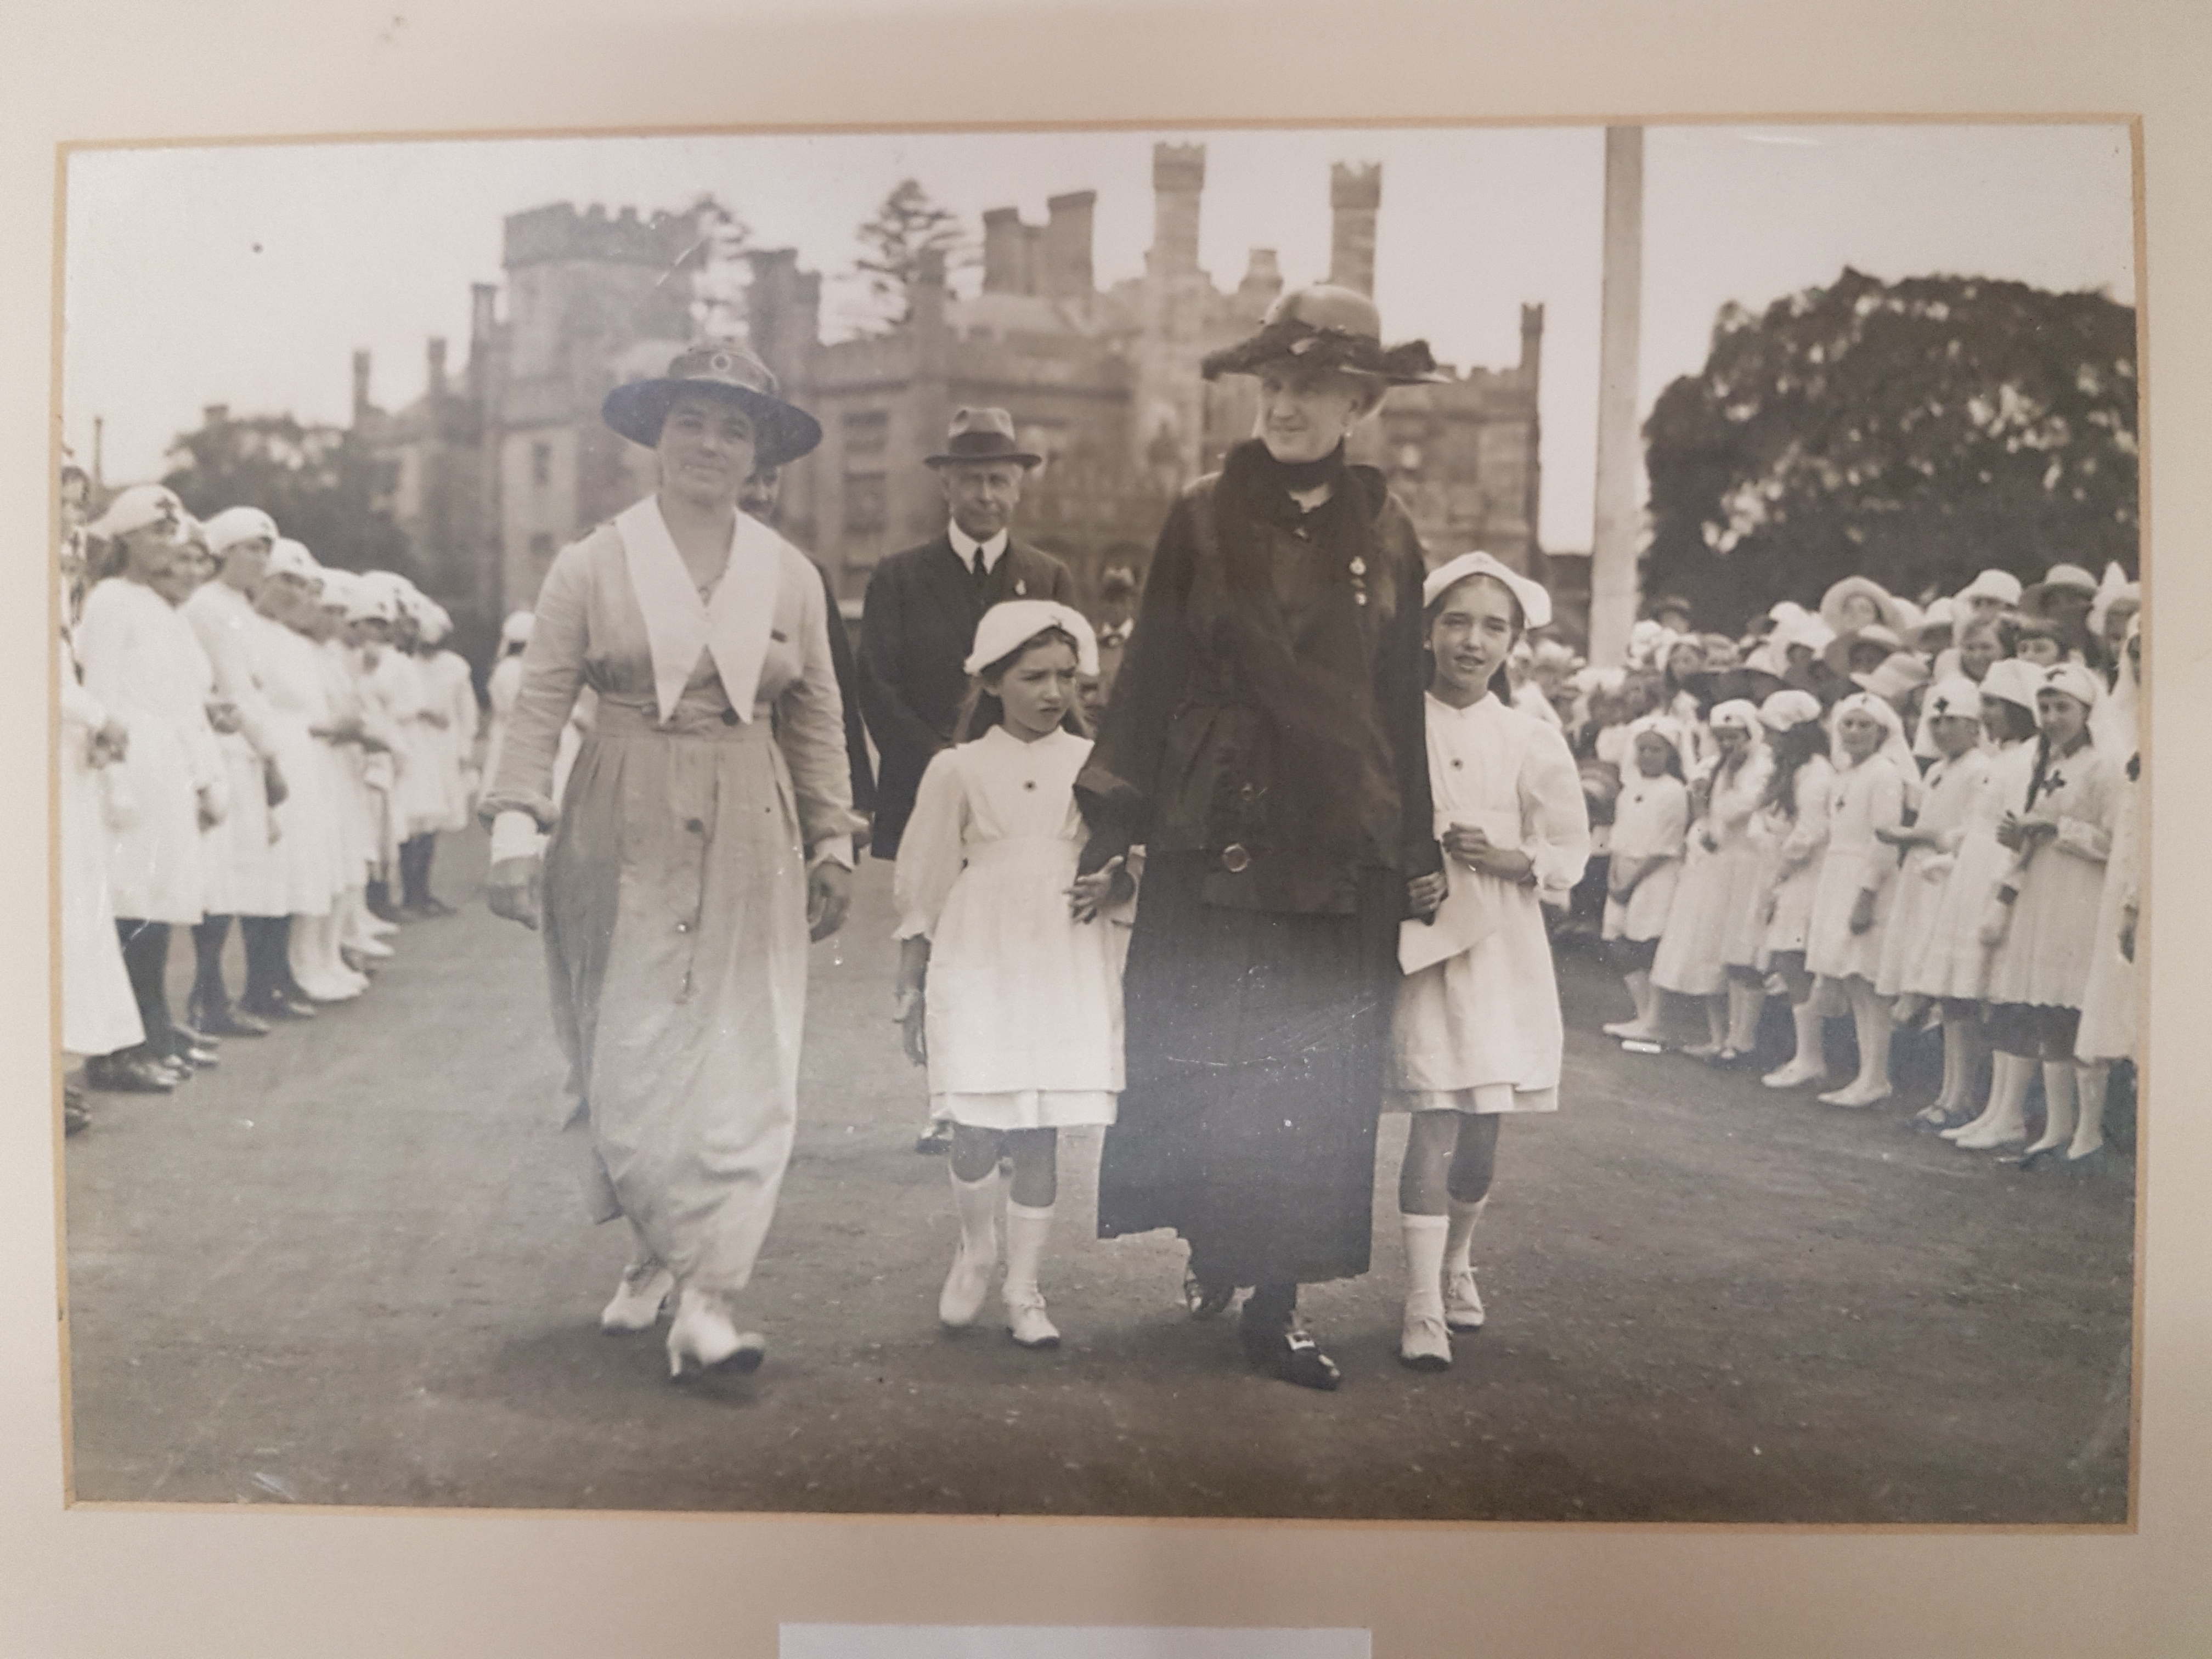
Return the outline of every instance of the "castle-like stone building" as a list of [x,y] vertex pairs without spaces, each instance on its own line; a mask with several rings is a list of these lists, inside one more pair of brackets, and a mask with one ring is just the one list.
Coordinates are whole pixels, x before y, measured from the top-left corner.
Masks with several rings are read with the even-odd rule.
[[[1048,458],[1024,495],[1020,533],[1067,559],[1087,594],[1109,564],[1141,568],[1173,495],[1253,428],[1254,391],[1249,380],[1202,380],[1202,357],[1250,331],[1284,286],[1273,252],[1255,248],[1237,287],[1224,290],[1198,263],[1205,147],[1159,144],[1153,154],[1154,232],[1143,276],[1101,289],[1093,276],[1092,191],[1054,197],[1041,226],[1004,207],[984,215],[981,291],[958,295],[931,261],[910,289],[908,319],[880,333],[829,343],[821,337],[821,278],[788,250],[750,252],[744,327],[792,398],[823,422],[823,444],[786,476],[781,528],[830,568],[848,605],[856,605],[876,561],[935,532],[944,509],[933,477],[921,464],[961,404],[1008,407],[1025,446]],[[356,355],[352,437],[380,460],[386,499],[428,588],[453,611],[470,654],[483,655],[503,612],[531,604],[555,550],[653,488],[652,456],[605,429],[597,410],[612,385],[659,373],[691,335],[702,228],[690,215],[617,215],[556,204],[507,217],[504,317],[495,285],[476,286],[467,368],[449,375],[444,341],[430,341],[425,395],[397,413],[374,406],[366,355]],[[1524,568],[1536,568],[1541,306],[1523,306],[1520,362],[1395,392],[1360,438],[1363,459],[1385,467],[1436,556],[1482,547]],[[1381,169],[1337,166],[1331,179],[1332,281],[1372,292]]]

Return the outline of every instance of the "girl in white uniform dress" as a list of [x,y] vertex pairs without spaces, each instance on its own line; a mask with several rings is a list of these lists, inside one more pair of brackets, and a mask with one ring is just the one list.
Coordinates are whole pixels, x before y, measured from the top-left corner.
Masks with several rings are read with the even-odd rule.
[[1127,936],[1097,908],[1113,870],[1075,887],[1077,860],[1088,833],[1073,789],[1093,744],[1081,733],[1077,677],[1097,673],[1094,634],[1081,615],[1056,602],[1022,599],[996,605],[981,619],[967,666],[972,683],[961,741],[933,757],[897,854],[895,888],[900,919],[899,1012],[910,1057],[927,1066],[933,1115],[954,1125],[950,1164],[961,1242],[939,1298],[939,1319],[951,1328],[975,1322],[997,1266],[1000,1158],[1013,1167],[1006,1202],[1006,1271],[1003,1296],[1012,1340],[1029,1349],[1058,1346],[1036,1279],[1056,1200],[1058,1128],[1112,1124],[1123,1079],[1121,971]]
[[[2036,721],[2033,704],[2042,674],[2018,659],[2002,659],[1987,666],[1978,684],[1984,747],[1990,762],[1968,800],[1954,865],[1945,882],[1923,947],[1907,982],[1909,993],[1940,1000],[1944,1018],[1948,1097],[1942,1095],[1922,1116],[1929,1127],[1952,1139],[1982,1120],[1978,1082],[1981,1054],[1988,1047],[1984,1005],[1992,947],[1980,936],[1989,904],[2014,858],[1996,836],[2008,803],[2024,797],[2033,763]],[[2033,1062],[2000,1052],[1991,1057],[1994,1098],[2007,1093],[2008,1072],[2020,1071],[2022,1092]],[[1953,1048],[1959,1053],[1958,1071],[1952,1074]]]
[[[2136,944],[2139,903],[2140,753],[2136,732],[2141,644],[2139,612],[2128,622],[2115,690],[2099,707],[2094,735],[2110,759],[2124,743],[2130,756],[2120,773],[2106,868],[2076,1045],[2079,1114],[2065,1157],[2074,1162],[2094,1155],[2103,1145],[2103,1117],[2112,1066],[2135,1058],[2138,989]],[[2055,1151],[2057,1142],[2052,1125],[2041,1142]]]
[[1628,723],[1628,758],[1611,834],[1607,902],[1601,930],[1635,1005],[1634,1018],[1603,1026],[1605,1034],[1626,1041],[1654,1042],[1661,1033],[1651,972],[1681,869],[1689,817],[1689,797],[1682,770],[1683,733],[1671,716],[1651,714]]
[[1486,1316],[1471,1264],[1471,1240],[1491,1188],[1498,1121],[1504,1113],[1556,1111],[1564,1037],[1556,981],[1540,900],[1564,906],[1589,855],[1589,829],[1577,767],[1558,728],[1500,700],[1501,665],[1528,627],[1547,625],[1552,613],[1547,591],[1483,553],[1453,559],[1426,579],[1427,645],[1433,666],[1425,718],[1431,794],[1453,890],[1431,929],[1447,933],[1439,941],[1407,931],[1423,951],[1459,946],[1401,980],[1394,1007],[1391,1073],[1383,1109],[1413,1113],[1398,1193],[1409,1271],[1399,1357],[1414,1370],[1444,1370],[1451,1361],[1449,1332],[1477,1330]]
[[[2039,731],[2026,791],[2008,802],[1997,834],[2015,860],[1997,889],[1983,929],[1993,946],[1987,995],[1994,1047],[2042,1067],[2048,1124],[2072,1135],[2076,1109],[2074,1055],[2091,963],[2122,766],[2098,752],[2087,721],[2104,690],[2098,675],[2078,663],[2061,663],[2046,670],[2037,696]],[[1956,1136],[1954,1144],[1972,1150],[1989,1150],[2025,1139],[2026,1066],[2000,1079],[1984,1120]]]
[[1876,990],[1888,915],[1895,900],[1899,855],[1882,833],[1897,831],[1918,797],[1919,775],[1896,710],[1881,697],[1861,691],[1840,701],[1832,712],[1837,777],[1831,789],[1828,843],[1814,896],[1807,945],[1807,969],[1848,1000],[1858,1039],[1859,1070],[1852,1083],[1819,1097],[1824,1103],[1850,1108],[1868,1107],[1890,1096],[1891,1006]]
[[1756,1020],[1763,1001],[1750,970],[1730,972],[1729,951],[1732,941],[1748,957],[1748,940],[1759,899],[1760,849],[1751,836],[1752,820],[1762,800],[1771,773],[1755,704],[1733,699],[1715,706],[1706,722],[1711,755],[1691,788],[1696,816],[1686,842],[1687,853],[1652,970],[1652,982],[1662,990],[1703,1000],[1708,1024],[1708,1042],[1683,1050],[1691,1056],[1731,1066],[1756,1042]]
[[1760,720],[1767,729],[1774,767],[1766,797],[1753,823],[1753,838],[1761,848],[1762,933],[1754,965],[1781,980],[1791,1003],[1796,1042],[1792,1059],[1761,1079],[1768,1088],[1796,1087],[1825,1075],[1821,1030],[1828,1008],[1825,997],[1818,996],[1805,960],[1811,916],[1828,835],[1828,802],[1835,775],[1827,757],[1821,705],[1811,693],[1793,688],[1774,692],[1761,704]]

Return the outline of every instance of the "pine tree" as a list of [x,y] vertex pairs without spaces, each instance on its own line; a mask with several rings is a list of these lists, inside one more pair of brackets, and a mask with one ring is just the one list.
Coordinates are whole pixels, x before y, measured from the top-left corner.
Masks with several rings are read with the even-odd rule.
[[966,250],[966,237],[957,213],[933,202],[919,181],[908,178],[900,182],[855,233],[868,252],[855,261],[855,269],[867,276],[871,297],[880,319],[894,325],[908,321],[912,316],[912,289],[927,252],[942,253],[948,265],[957,263]]

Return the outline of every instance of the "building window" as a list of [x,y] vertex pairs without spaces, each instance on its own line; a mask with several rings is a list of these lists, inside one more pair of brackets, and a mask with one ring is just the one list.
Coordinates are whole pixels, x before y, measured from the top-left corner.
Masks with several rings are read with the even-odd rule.
[[888,452],[889,414],[883,410],[869,410],[846,414],[842,421],[844,449],[847,456],[861,457],[881,455]]
[[551,446],[549,442],[538,441],[531,445],[531,465],[532,483],[541,487],[550,483],[552,455]]
[[844,483],[844,526],[848,534],[870,534],[882,532],[887,521],[887,492],[885,475],[879,473],[848,473]]

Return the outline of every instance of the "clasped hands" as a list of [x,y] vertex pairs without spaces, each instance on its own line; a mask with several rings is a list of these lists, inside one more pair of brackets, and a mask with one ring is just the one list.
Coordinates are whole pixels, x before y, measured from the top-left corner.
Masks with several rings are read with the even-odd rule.
[[1996,836],[2001,845],[2012,851],[2021,851],[2057,836],[2059,829],[2055,820],[2040,817],[2025,817],[2008,810],[1996,829]]

